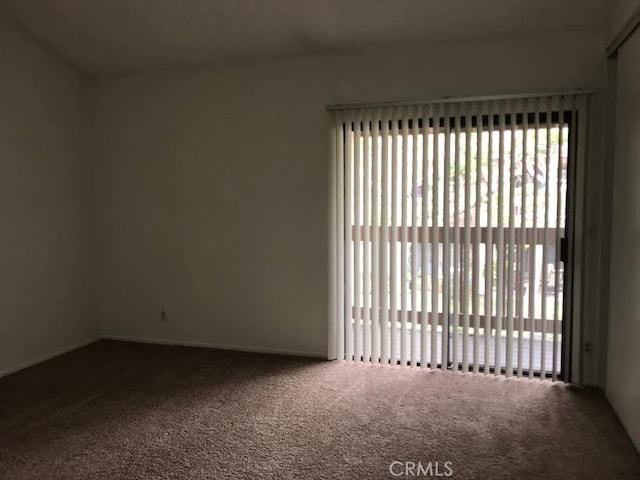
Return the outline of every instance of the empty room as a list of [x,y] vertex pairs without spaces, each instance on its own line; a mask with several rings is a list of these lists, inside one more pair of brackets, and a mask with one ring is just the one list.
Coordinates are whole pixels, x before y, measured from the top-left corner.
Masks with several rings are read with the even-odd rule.
[[640,248],[635,225],[640,215],[640,0],[0,0],[0,479],[391,479],[395,478],[510,479],[640,479]]

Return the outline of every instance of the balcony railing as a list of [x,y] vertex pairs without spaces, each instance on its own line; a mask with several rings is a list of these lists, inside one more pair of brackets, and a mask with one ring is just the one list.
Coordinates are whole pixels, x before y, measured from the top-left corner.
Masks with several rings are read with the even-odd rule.
[[[502,248],[505,261],[503,267],[503,279],[507,279],[507,251],[511,248],[515,249],[513,257],[521,260],[510,263],[517,281],[527,285],[526,295],[517,300],[515,296],[522,288],[509,292],[507,282],[503,282],[503,290],[497,293],[494,280],[491,291],[493,296],[492,300],[494,307],[498,295],[502,295],[502,305],[506,306],[510,294],[514,306],[512,315],[508,316],[504,307],[502,317],[494,315],[488,317],[479,302],[470,302],[471,294],[464,297],[469,301],[467,311],[463,310],[462,295],[455,309],[451,301],[447,319],[442,311],[442,304],[436,314],[435,324],[441,326],[455,323],[462,325],[464,319],[468,317],[471,328],[477,323],[481,329],[506,330],[510,320],[515,331],[522,328],[524,332],[561,334],[562,311],[547,306],[547,293],[555,294],[550,298],[552,305],[556,297],[562,297],[562,272],[558,272],[559,285],[556,292],[555,256],[558,251],[558,241],[564,234],[564,229],[533,227],[525,228],[458,226],[460,241],[457,245],[459,262],[457,269],[453,262],[453,254],[449,255],[449,268],[442,269],[442,253],[440,257],[439,274],[444,275],[447,271],[461,279],[465,278],[464,263],[466,245],[463,239],[468,229],[471,241],[469,256],[476,251],[484,257],[489,240],[494,249],[493,262],[497,263],[496,248]],[[394,235],[398,245],[401,240],[405,228],[407,243],[411,249],[414,237],[420,245],[424,241],[430,243],[435,239],[442,246],[446,227],[398,226],[392,227],[352,226],[352,239],[358,236],[361,242],[366,237],[370,243],[376,230],[379,248],[385,232],[388,244]],[[352,307],[352,319],[374,319],[374,308],[360,307],[358,311]],[[416,308],[409,311],[409,315],[417,314],[419,324],[424,320],[420,302],[416,302]],[[391,310],[387,310],[386,319],[396,318],[399,324],[403,312],[398,308],[393,316]],[[531,294],[536,307],[543,306],[534,310],[537,314],[531,315],[527,312]],[[537,247],[536,264],[531,266],[531,246]],[[426,325],[434,325],[434,312],[427,311]],[[447,227],[450,247],[454,234],[455,226]],[[379,299],[385,295],[384,289],[389,287],[380,282]],[[531,274],[535,268],[539,271],[534,275],[537,285],[530,285]],[[486,291],[484,287],[477,292],[477,297],[484,299]],[[423,281],[430,279],[430,275],[420,272],[419,278]],[[378,319],[383,319],[383,307],[377,307]],[[542,266],[546,256],[547,276],[543,275]],[[486,258],[480,258],[480,268],[486,267]],[[379,258],[374,264],[382,265]],[[381,250],[371,255],[381,255]],[[497,264],[493,264],[492,269],[498,269]],[[470,281],[466,288],[473,288]],[[431,292],[427,289],[427,295],[431,298]],[[528,291],[532,287],[536,287],[533,292]],[[419,253],[423,250],[419,248],[415,251]],[[473,272],[465,272],[470,277]]]

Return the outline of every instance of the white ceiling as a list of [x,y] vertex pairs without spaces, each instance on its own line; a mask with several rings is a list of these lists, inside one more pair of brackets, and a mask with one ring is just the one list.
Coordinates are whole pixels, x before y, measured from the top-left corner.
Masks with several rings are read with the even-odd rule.
[[234,61],[305,54],[361,50],[478,39],[605,26],[611,0],[0,0],[0,4],[29,31],[80,69],[90,74],[104,74],[194,66]]

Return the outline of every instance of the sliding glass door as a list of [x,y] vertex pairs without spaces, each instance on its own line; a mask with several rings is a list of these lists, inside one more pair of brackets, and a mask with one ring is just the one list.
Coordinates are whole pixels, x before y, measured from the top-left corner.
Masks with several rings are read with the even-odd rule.
[[521,376],[543,375],[562,379],[568,328],[566,317],[570,300],[567,287],[570,255],[572,166],[580,97],[568,96],[448,103],[337,112],[335,145],[340,171],[336,178],[337,205],[338,275],[341,286],[336,299],[341,306],[338,350],[344,359]]

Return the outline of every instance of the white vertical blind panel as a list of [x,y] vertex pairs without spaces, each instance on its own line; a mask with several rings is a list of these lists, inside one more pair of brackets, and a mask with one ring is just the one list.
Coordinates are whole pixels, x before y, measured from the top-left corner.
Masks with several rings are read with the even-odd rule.
[[381,363],[385,364],[389,363],[390,355],[390,330],[389,325],[390,297],[388,289],[390,286],[390,267],[389,267],[391,247],[389,241],[390,213],[390,163],[392,156],[389,155],[389,148],[391,147],[389,127],[389,116],[381,115],[381,142],[382,146],[381,157],[382,166],[381,189],[381,211],[382,233],[381,237],[382,263],[382,270],[381,281],[382,289],[381,336]]
[[363,121],[362,140],[362,160],[363,190],[362,194],[363,208],[362,206],[363,214],[362,220],[363,230],[362,254],[363,260],[363,299],[362,303],[363,307],[362,325],[363,331],[363,361],[370,362],[371,342],[370,319],[371,297],[370,293],[371,289],[371,247],[370,240],[371,210],[371,163],[369,142],[370,138],[370,115],[368,111],[364,111]]
[[460,125],[461,111],[462,104],[458,104],[455,118],[454,153],[454,190],[453,194],[454,198],[453,209],[453,297],[452,311],[453,321],[451,335],[452,368],[457,371],[459,368],[459,338],[458,334],[460,309],[460,234],[459,222],[460,204],[460,162],[461,150],[460,145],[461,129]]
[[410,195],[412,204],[411,211],[411,242],[410,246],[411,270],[411,311],[410,362],[412,366],[416,366],[418,359],[418,291],[417,287],[418,271],[418,251],[420,247],[418,240],[418,162],[418,154],[419,114],[418,109],[411,110],[412,125],[410,141],[411,145],[411,188]]
[[485,274],[484,279],[485,283],[484,316],[485,314],[484,329],[484,374],[490,375],[491,355],[491,321],[493,314],[493,239],[493,210],[494,206],[493,201],[493,157],[494,119],[493,115],[492,104],[490,103],[488,108],[487,143],[487,150],[486,154],[487,162],[487,175],[486,194],[487,202],[486,221],[487,231],[485,245]]
[[525,270],[524,255],[525,257],[527,218],[527,184],[526,180],[527,174],[527,151],[528,129],[528,103],[525,98],[523,106],[521,145],[522,151],[520,157],[521,161],[520,170],[520,181],[521,195],[519,208],[520,224],[520,228],[517,249],[517,257],[516,268],[517,274],[516,303],[518,332],[517,347],[517,376],[522,378],[523,374],[524,351],[523,346],[524,322],[525,282],[524,274]]
[[408,271],[408,228],[410,209],[411,204],[408,200],[408,192],[409,170],[408,137],[409,132],[408,123],[408,116],[405,108],[403,109],[402,122],[402,137],[401,146],[402,150],[401,161],[401,200],[400,204],[401,212],[401,243],[400,247],[401,251],[400,260],[401,266],[400,271],[401,293],[401,309],[400,313],[401,321],[400,358],[401,364],[406,365],[408,358],[408,353],[407,349],[408,345],[408,287],[407,283]]
[[391,207],[391,229],[390,256],[391,274],[390,283],[391,287],[390,292],[391,303],[390,348],[390,362],[394,365],[398,360],[398,351],[397,347],[398,335],[398,282],[399,278],[398,271],[398,227],[399,223],[398,212],[398,202],[400,193],[398,187],[399,173],[399,161],[401,157],[397,154],[400,147],[398,124],[399,118],[397,109],[392,119],[392,144],[391,149],[392,157],[391,166],[392,170],[391,187],[392,192]]
[[550,140],[551,134],[551,118],[552,110],[551,99],[547,99],[545,139],[545,166],[544,199],[543,244],[541,261],[542,265],[540,307],[542,323],[542,337],[540,358],[541,366],[540,370],[542,378],[546,376],[547,366],[546,358],[547,350],[547,309],[546,294],[548,274],[548,243],[550,204],[549,206],[550,194],[550,186],[551,144]]
[[480,270],[481,266],[480,259],[481,226],[482,194],[482,182],[483,124],[483,105],[480,105],[476,122],[476,160],[474,177],[475,177],[474,209],[475,211],[473,245],[473,282],[472,289],[473,335],[473,372],[478,374],[480,367],[479,351],[480,329]]
[[337,278],[338,273],[337,258],[337,246],[342,243],[339,239],[338,234],[338,221],[337,223],[340,199],[338,193],[337,186],[338,182],[337,177],[339,169],[338,166],[340,152],[337,147],[337,129],[341,127],[338,118],[340,114],[337,112],[333,114],[333,124],[330,134],[330,167],[329,176],[330,180],[329,189],[329,216],[328,220],[329,236],[329,250],[328,255],[330,260],[328,268],[328,313],[329,317],[328,332],[327,358],[331,360],[339,357],[337,342],[338,338],[337,328],[339,323],[337,310],[341,304],[337,299],[339,284]]
[[562,265],[560,258],[561,240],[564,235],[563,228],[561,231],[561,219],[563,208],[563,200],[565,197],[563,186],[562,162],[563,158],[563,147],[566,147],[564,135],[564,114],[565,110],[571,110],[573,106],[572,97],[566,98],[560,96],[558,109],[559,113],[559,145],[556,157],[557,168],[556,175],[556,219],[555,226],[556,236],[555,240],[556,249],[554,279],[554,310],[553,335],[552,380],[556,382],[558,375],[559,347],[560,323],[562,312],[561,298],[559,288]]
[[442,326],[441,345],[441,358],[442,368],[446,369],[448,366],[450,353],[449,346],[451,302],[451,274],[452,270],[451,259],[450,211],[450,180],[451,150],[450,105],[445,104],[443,108],[444,112],[443,117],[444,131],[443,146],[444,150],[443,165],[443,260],[442,269],[443,273],[442,316],[443,322]]
[[429,312],[427,281],[429,235],[428,234],[428,192],[431,193],[433,203],[433,189],[428,188],[429,168],[429,140],[430,136],[429,129],[429,123],[432,116],[432,107],[428,106],[425,110],[421,108],[420,115],[422,122],[422,148],[420,161],[422,174],[421,191],[422,196],[421,217],[421,235],[420,239],[421,245],[421,301],[420,334],[420,364],[421,368],[426,368],[429,366],[428,331],[430,316],[433,317],[433,309]]
[[505,373],[507,377],[512,376],[513,372],[513,335],[514,313],[514,291],[515,287],[514,270],[515,257],[514,253],[515,241],[515,190],[516,160],[516,127],[515,116],[517,108],[512,101],[510,112],[510,140],[509,145],[510,149],[509,160],[509,198],[508,202],[509,208],[508,220],[507,259],[507,309],[506,350],[506,369]]
[[377,364],[380,360],[381,345],[380,340],[380,298],[382,294],[380,276],[382,264],[379,240],[380,232],[380,164],[380,150],[379,146],[380,134],[379,124],[380,120],[379,112],[377,109],[372,116],[372,130],[371,134],[372,152],[372,184],[371,188],[372,204],[371,224],[372,224],[371,264],[372,272],[372,307],[371,330],[372,347],[371,348],[371,361]]
[[504,196],[505,198],[504,186],[505,168],[503,159],[505,159],[505,133],[506,123],[505,118],[507,106],[503,103],[500,108],[499,125],[499,143],[498,182],[498,201],[497,224],[497,233],[498,235],[496,249],[497,257],[496,304],[496,325],[495,348],[495,375],[500,375],[504,363],[502,360],[502,342],[504,303],[504,267],[505,263],[504,246]]
[[345,359],[345,305],[347,305],[345,298],[345,266],[344,257],[345,243],[343,240],[345,236],[345,182],[344,175],[346,170],[345,165],[344,128],[342,115],[338,113],[336,117],[335,133],[336,137],[335,142],[336,149],[335,154],[336,160],[335,173],[337,182],[335,190],[337,195],[336,204],[336,241],[335,249],[337,266],[335,274],[336,280],[335,288],[337,289],[336,306],[337,323],[336,328],[337,340],[337,359]]
[[355,341],[354,348],[355,361],[362,362],[362,348],[363,344],[362,333],[362,282],[363,278],[362,263],[361,227],[363,223],[362,206],[363,181],[362,154],[362,116],[360,113],[355,121],[354,132],[354,213],[355,219],[354,223],[355,227],[354,240],[354,287],[355,309],[354,336]]
[[535,344],[534,340],[535,336],[536,303],[535,298],[538,282],[537,256],[538,244],[538,190],[539,155],[540,103],[540,99],[536,99],[535,104],[534,115],[535,123],[533,132],[534,136],[533,153],[533,175],[534,179],[533,184],[532,209],[533,213],[532,222],[532,240],[529,251],[528,306],[527,316],[532,320],[530,324],[529,335],[529,378],[533,378],[534,374]]
[[346,358],[352,361],[354,353],[354,316],[353,306],[355,299],[353,287],[354,275],[354,259],[353,255],[354,247],[354,243],[352,240],[352,227],[354,220],[354,171],[353,134],[352,127],[353,123],[350,119],[346,124],[345,143],[345,182],[346,186],[345,199],[345,215],[346,219],[345,228],[345,314],[346,331],[345,334],[346,338],[345,343]]
[[469,308],[469,301],[471,286],[470,280],[471,268],[471,232],[470,228],[471,218],[471,116],[468,115],[468,106],[465,105],[464,117],[461,116],[461,122],[464,118],[465,127],[464,136],[464,210],[463,218],[464,224],[464,239],[462,261],[462,267],[463,277],[461,283],[461,297],[463,317],[462,342],[462,371],[466,373],[469,369],[469,331],[470,327]]
[[[432,370],[437,368],[438,363],[445,364],[446,362],[438,358],[437,352],[438,338],[438,327],[440,320],[439,282],[441,269],[440,268],[440,242],[438,225],[440,225],[439,217],[440,205],[440,144],[440,108],[437,109],[435,115],[432,108],[429,109],[429,117],[433,119],[433,125],[432,146],[433,150],[432,159],[432,203],[431,207],[432,211],[431,218],[432,225],[431,242],[431,308],[430,337],[431,345],[430,349],[431,357],[431,368]],[[425,126],[425,137],[429,130],[428,121]],[[423,185],[427,185],[426,176]],[[423,228],[427,228],[423,219]],[[426,335],[422,337],[426,342]],[[423,198],[426,198],[424,191],[423,192]],[[425,159],[428,157],[425,152]],[[426,256],[426,251],[422,254]]]

